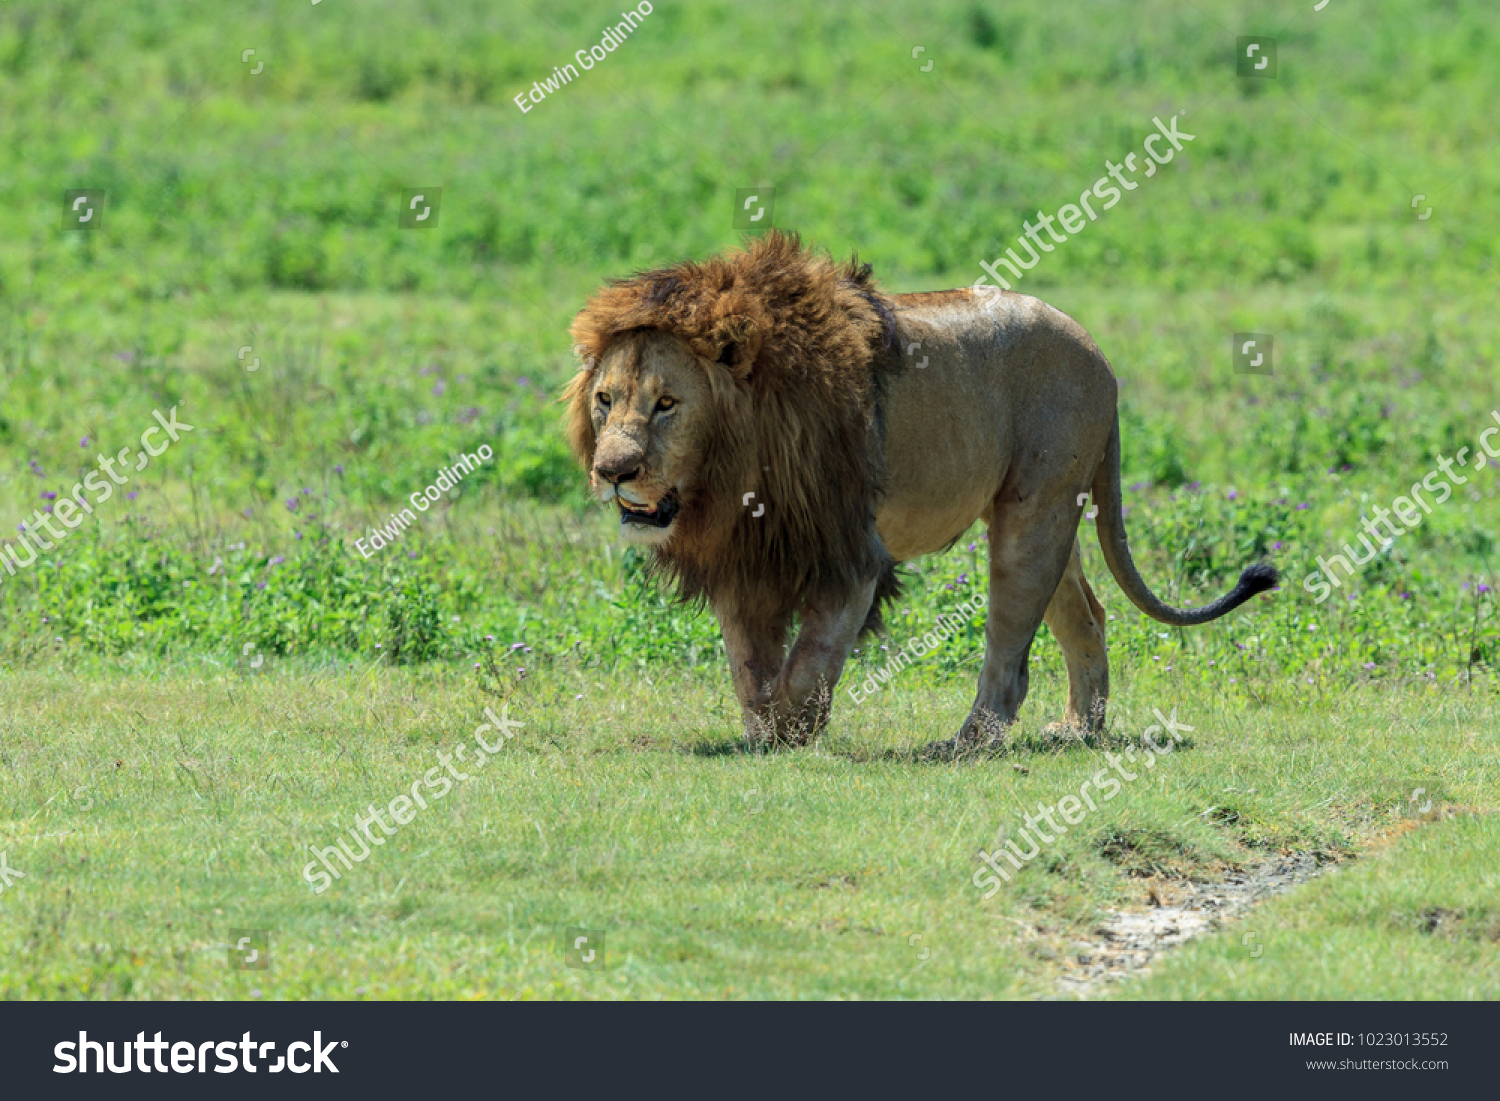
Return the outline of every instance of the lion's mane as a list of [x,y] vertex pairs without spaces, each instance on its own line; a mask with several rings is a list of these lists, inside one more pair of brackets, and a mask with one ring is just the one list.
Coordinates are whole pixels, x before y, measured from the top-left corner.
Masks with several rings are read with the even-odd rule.
[[[693,352],[708,377],[716,408],[699,467],[700,483],[669,544],[657,550],[657,566],[675,582],[681,598],[733,605],[741,614],[769,616],[846,601],[873,575],[881,578],[875,607],[896,594],[894,567],[875,534],[875,510],[882,488],[883,393],[900,366],[892,301],[876,288],[869,265],[838,265],[827,255],[803,249],[797,236],[772,232],[729,255],[642,273],[610,284],[592,296],[569,329],[584,365],[565,392],[568,442],[586,470],[592,465],[595,442],[590,410],[594,370],[613,340],[633,331],[656,330],[676,336]],[[878,613],[873,608],[867,627],[879,627]]]

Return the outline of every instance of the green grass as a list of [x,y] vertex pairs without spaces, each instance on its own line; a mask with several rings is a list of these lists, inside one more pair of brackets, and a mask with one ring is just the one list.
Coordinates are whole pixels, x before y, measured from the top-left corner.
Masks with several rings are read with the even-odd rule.
[[[593,5],[210,3],[10,0],[0,18],[0,530],[6,537],[175,404],[193,430],[15,578],[0,571],[0,844],[28,877],[0,895],[0,994],[29,997],[298,996],[1051,996],[1068,939],[1112,906],[1140,903],[1150,876],[1210,875],[1285,848],[1337,857],[1339,870],[1251,915],[1266,952],[1246,960],[1236,926],[1164,962],[1128,996],[1495,996],[1493,841],[1500,470],[1491,464],[1321,605],[1301,580],[1437,462],[1474,442],[1499,407],[1493,106],[1500,10],[1472,1],[1399,0],[1370,13],[1224,0],[1029,7],[1008,2],[662,4],[610,59],[523,115],[511,98],[594,40],[609,13]],[[984,902],[968,880],[998,829],[1092,776],[1104,746],[1054,746],[1039,731],[1062,710],[1063,662],[1044,628],[1033,650],[1033,692],[1008,755],[940,767],[916,762],[913,748],[957,729],[977,675],[979,624],[859,709],[841,695],[830,736],[810,753],[746,756],[712,618],[666,600],[585,496],[551,401],[573,369],[567,322],[603,280],[732,246],[734,189],[776,187],[775,223],[841,255],[857,250],[894,292],[969,284],[1039,210],[1056,211],[1175,110],[1193,143],[1018,283],[1081,321],[1120,374],[1127,521],[1142,574],[1168,600],[1202,604],[1262,555],[1284,569],[1284,587],[1209,628],[1169,632],[1126,605],[1084,533],[1086,564],[1109,614],[1116,747],[1173,705],[1197,728],[1189,744]],[[300,879],[302,845],[329,842],[368,802],[394,797],[478,722],[481,676],[528,724],[499,760],[321,896]],[[951,607],[984,573],[978,528],[942,557],[911,564],[890,639],[861,644],[851,677]],[[365,560],[353,547],[458,454],[484,444],[496,454],[390,547]],[[272,973],[228,971],[221,947],[230,926],[273,930]],[[567,924],[608,929],[609,972],[565,968],[558,943]],[[1230,55],[1241,33],[1278,39],[1277,80],[1236,79]],[[1234,374],[1228,350],[1237,330],[1274,335],[1274,377]],[[1385,843],[1415,787],[1460,813]],[[443,187],[435,229],[398,229],[399,191]],[[64,189],[108,191],[95,231],[62,230]]]
[[1407,834],[1392,846],[1289,895],[1269,902],[1228,931],[1196,943],[1165,959],[1148,979],[1121,987],[1121,996],[1144,999],[1233,997],[1263,999],[1494,1000],[1500,992],[1500,893],[1494,862],[1500,824],[1491,804],[1479,815],[1471,808],[1451,818]]
[[[1142,904],[1152,877],[1204,876],[1292,848],[1351,863],[1312,888],[1311,911],[1289,896],[1252,918],[1267,952],[1252,968],[1212,941],[1141,989],[1186,996],[1494,996],[1497,907],[1492,872],[1496,704],[1459,690],[1366,688],[1319,701],[1260,709],[1145,675],[1117,695],[1113,737],[1104,747],[1046,743],[1039,729],[1061,701],[1044,688],[1006,755],[935,766],[915,757],[923,742],[950,733],[965,712],[968,687],[924,685],[920,673],[842,718],[815,751],[766,756],[745,754],[718,678],[535,676],[512,689],[507,714],[526,723],[499,755],[319,893],[303,877],[307,845],[328,846],[371,804],[386,805],[470,735],[488,698],[471,677],[370,667],[289,671],[244,677],[177,670],[73,680],[35,673],[13,678],[14,705],[1,726],[9,775],[4,846],[25,877],[0,898],[0,940],[12,946],[0,979],[3,997],[999,997],[1052,995],[1069,939],[1088,932],[1101,907]],[[1024,810],[1070,793],[1146,729],[1157,706],[1195,727],[1180,747],[1071,829],[986,902],[972,877],[1002,826],[1015,836]],[[1392,873],[1393,856],[1362,857],[1365,844],[1401,820],[1414,788],[1463,816],[1408,836],[1406,846],[1428,846]],[[1327,940],[1355,960],[1415,943],[1400,977],[1360,982],[1352,961],[1308,986],[1300,966]],[[274,961],[269,973],[226,967],[228,929],[269,929]],[[607,971],[569,969],[560,944],[567,926],[604,931]],[[1452,939],[1420,932],[1423,912],[1463,911]]]

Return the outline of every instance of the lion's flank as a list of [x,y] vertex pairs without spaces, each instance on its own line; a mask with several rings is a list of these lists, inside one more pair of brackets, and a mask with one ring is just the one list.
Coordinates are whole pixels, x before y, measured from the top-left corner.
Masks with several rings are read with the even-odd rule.
[[[658,553],[658,565],[676,580],[682,596],[772,613],[845,599],[872,577],[883,577],[882,596],[894,591],[893,571],[875,532],[875,508],[882,481],[882,394],[888,378],[899,369],[892,302],[875,286],[869,265],[835,263],[828,255],[803,248],[797,236],[773,232],[728,255],[638,274],[600,289],[575,318],[570,331],[586,366],[568,393],[570,443],[585,467],[592,463],[593,433],[589,416],[587,376],[615,338],[637,330],[657,330],[678,337],[708,373],[717,404],[714,435],[702,451],[702,485],[693,509],[683,511],[682,531]],[[749,491],[767,508],[758,519],[740,504]]]

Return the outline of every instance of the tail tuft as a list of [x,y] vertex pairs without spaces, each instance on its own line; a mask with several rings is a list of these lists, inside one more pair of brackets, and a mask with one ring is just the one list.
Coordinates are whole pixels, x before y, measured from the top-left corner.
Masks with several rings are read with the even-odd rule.
[[1268,563],[1255,563],[1244,569],[1235,588],[1242,593],[1244,599],[1273,588],[1280,583],[1279,571]]

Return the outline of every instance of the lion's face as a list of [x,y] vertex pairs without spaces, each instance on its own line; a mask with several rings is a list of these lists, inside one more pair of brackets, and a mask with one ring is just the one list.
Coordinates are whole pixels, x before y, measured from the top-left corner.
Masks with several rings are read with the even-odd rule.
[[704,437],[712,416],[712,392],[703,368],[678,339],[654,330],[622,336],[608,348],[593,375],[591,390],[587,395],[596,442],[590,476],[591,487],[603,502],[614,501],[619,511],[622,536],[629,542],[656,547],[668,542],[684,508],[691,509]]

